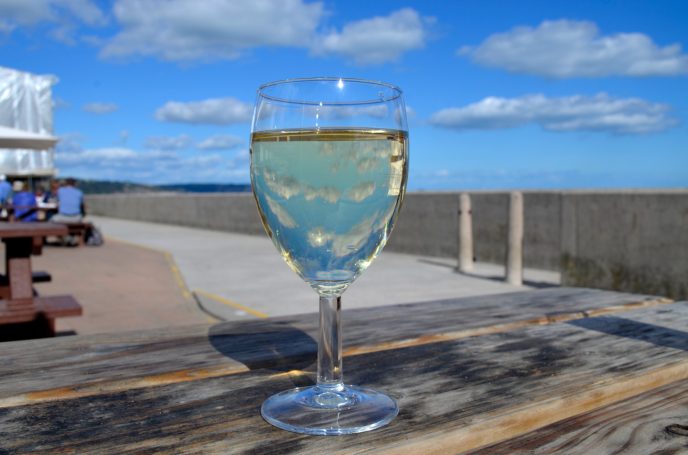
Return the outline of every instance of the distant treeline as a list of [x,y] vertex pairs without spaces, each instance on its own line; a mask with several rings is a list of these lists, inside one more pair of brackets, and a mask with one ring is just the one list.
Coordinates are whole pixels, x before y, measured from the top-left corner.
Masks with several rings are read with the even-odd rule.
[[128,182],[89,180],[79,180],[77,185],[85,194],[104,194],[127,193],[158,192],[187,192],[202,193],[225,192],[248,192],[252,190],[250,184],[199,184],[195,183],[183,184],[151,185],[146,185]]

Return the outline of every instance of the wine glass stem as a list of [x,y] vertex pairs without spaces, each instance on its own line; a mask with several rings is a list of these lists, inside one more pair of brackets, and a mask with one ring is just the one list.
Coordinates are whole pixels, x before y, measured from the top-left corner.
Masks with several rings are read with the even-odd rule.
[[341,296],[320,295],[320,333],[318,345],[318,360],[317,383],[319,387],[331,389],[338,389],[343,388],[342,375],[342,359],[341,338],[340,334],[341,328],[340,320]]

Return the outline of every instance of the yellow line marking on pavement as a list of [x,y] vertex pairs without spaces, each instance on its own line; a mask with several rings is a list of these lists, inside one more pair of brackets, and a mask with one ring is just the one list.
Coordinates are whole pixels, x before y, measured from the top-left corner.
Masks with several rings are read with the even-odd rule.
[[170,268],[175,281],[180,289],[185,299],[192,300],[193,298],[191,294],[171,253],[167,252],[163,252],[164,256],[165,257]]
[[259,318],[266,318],[269,316],[267,314],[253,309],[217,295],[202,291],[198,290],[194,290],[195,293],[205,297],[216,301],[236,309],[243,311]]

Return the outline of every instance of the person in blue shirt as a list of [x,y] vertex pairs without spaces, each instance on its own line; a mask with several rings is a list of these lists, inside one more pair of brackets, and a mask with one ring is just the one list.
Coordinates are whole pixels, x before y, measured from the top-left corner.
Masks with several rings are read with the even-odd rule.
[[0,205],[3,205],[9,202],[9,197],[12,190],[10,183],[6,179],[6,177],[3,173],[0,177]]
[[80,222],[85,214],[85,207],[83,199],[83,192],[76,187],[76,180],[72,178],[68,178],[63,186],[57,190],[58,212],[50,221],[67,223],[74,222]]
[[12,205],[14,208],[14,220],[22,222],[33,222],[38,220],[36,208],[36,199],[33,193],[24,189],[24,183],[20,181],[15,181],[13,184],[12,189],[14,193],[12,197]]

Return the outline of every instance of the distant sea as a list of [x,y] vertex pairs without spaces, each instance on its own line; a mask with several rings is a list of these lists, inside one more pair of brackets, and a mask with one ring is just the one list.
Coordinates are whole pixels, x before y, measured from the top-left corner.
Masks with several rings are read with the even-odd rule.
[[251,184],[169,184],[155,186],[164,191],[173,191],[186,192],[203,193],[226,192],[251,192]]
[[226,192],[251,192],[251,184],[221,183],[185,183],[158,185],[149,185],[127,182],[90,180],[78,180],[78,186],[87,194],[104,194],[127,193],[164,192],[207,193]]

